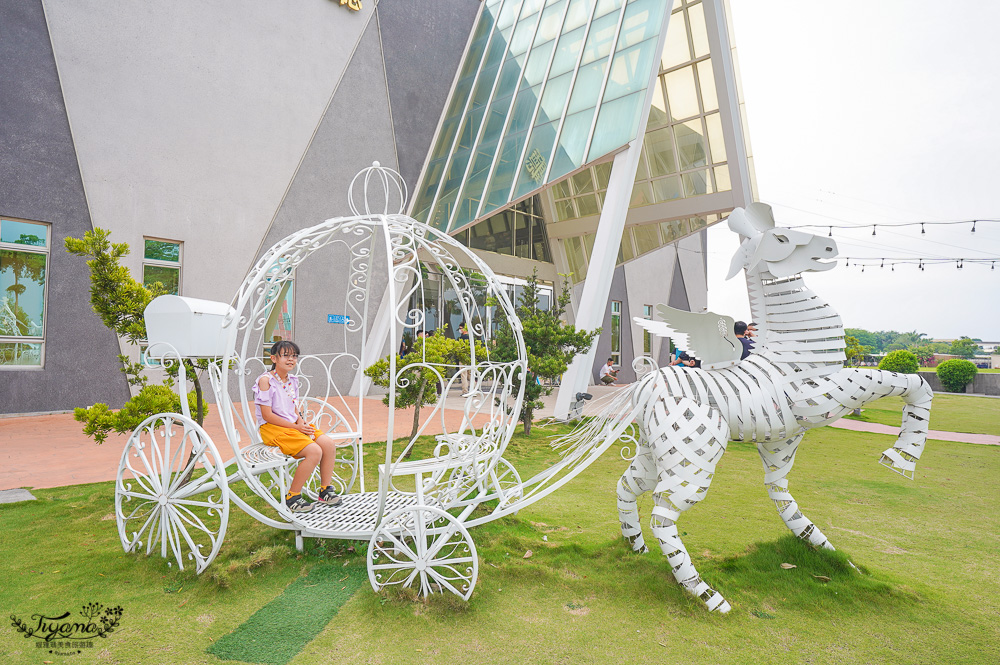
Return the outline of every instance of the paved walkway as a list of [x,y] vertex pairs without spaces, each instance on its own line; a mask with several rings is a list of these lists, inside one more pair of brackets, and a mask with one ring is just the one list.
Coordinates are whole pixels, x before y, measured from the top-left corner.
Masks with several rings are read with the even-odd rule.
[[[69,413],[63,414],[0,418],[0,491],[15,488],[45,488],[114,480],[127,435],[110,435],[104,444],[98,445],[81,433],[81,426]],[[365,442],[384,441],[389,411],[379,398],[365,398],[363,432],[370,433],[364,437]],[[448,429],[459,427],[462,416],[459,405],[462,400],[456,394],[449,398],[445,408],[428,427],[425,433],[440,434],[443,420]],[[928,438],[939,440],[994,445],[1000,445],[1000,436],[954,433],[931,430]],[[206,421],[206,429],[220,449],[220,453],[228,459],[231,453],[214,405]],[[898,436],[898,428],[875,424],[843,419],[831,425],[840,428]],[[619,387],[594,386],[589,389],[595,398],[587,404],[586,414],[596,412]],[[395,413],[395,436],[408,435],[412,419],[412,409]],[[536,414],[539,419],[549,417],[554,413],[555,398],[554,394],[542,399],[546,406]],[[350,406],[356,408],[356,397]]]

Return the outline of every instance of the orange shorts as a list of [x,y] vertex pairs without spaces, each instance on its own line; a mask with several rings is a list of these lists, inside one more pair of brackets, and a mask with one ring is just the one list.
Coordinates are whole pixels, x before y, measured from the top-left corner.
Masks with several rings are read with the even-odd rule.
[[259,430],[262,441],[267,445],[278,447],[285,455],[296,456],[308,445],[325,433],[317,429],[311,437],[297,430],[278,426],[268,423],[264,423]]

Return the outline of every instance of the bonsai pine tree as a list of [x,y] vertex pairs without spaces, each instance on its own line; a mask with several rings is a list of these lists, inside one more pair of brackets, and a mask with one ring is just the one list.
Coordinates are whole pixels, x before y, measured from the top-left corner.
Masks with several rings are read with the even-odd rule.
[[[64,241],[68,253],[89,258],[87,263],[91,272],[91,305],[104,324],[135,347],[147,337],[143,313],[150,301],[166,292],[162,284],[155,283],[147,287],[135,280],[120,261],[130,253],[128,243],[112,243],[109,238],[111,232],[97,227],[94,231],[87,231],[82,239],[69,237]],[[177,363],[166,367],[167,375],[162,385],[150,385],[141,362],[133,362],[128,355],[119,354],[122,369],[130,385],[142,387],[117,413],[101,402],[86,408],[75,408],[74,418],[84,424],[83,432],[102,444],[110,432],[129,433],[146,418],[161,412],[181,411],[180,399],[171,388],[173,380],[180,368]],[[180,364],[194,384],[196,394],[188,396],[189,404],[199,424],[203,424],[207,409],[195,364],[187,359]],[[204,360],[199,365],[204,370]]]

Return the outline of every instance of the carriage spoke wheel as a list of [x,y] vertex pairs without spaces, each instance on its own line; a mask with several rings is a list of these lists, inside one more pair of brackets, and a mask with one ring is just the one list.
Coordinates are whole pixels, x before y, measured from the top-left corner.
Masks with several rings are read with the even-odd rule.
[[503,508],[520,500],[523,495],[523,485],[520,477],[515,468],[505,459],[501,458],[490,475],[490,489],[498,495],[499,501],[498,508]]
[[474,543],[465,527],[453,516],[435,507],[419,505],[401,508],[387,515],[370,540],[368,551],[368,568],[370,581],[375,591],[393,587],[413,587],[422,598],[437,593],[451,592],[465,600],[471,596],[478,576],[478,557]]
[[192,563],[197,573],[202,572],[216,556],[224,538],[229,515],[229,491],[224,464],[209,435],[194,421],[182,415],[164,413],[148,418],[133,431],[125,447],[117,473],[115,493],[115,512],[120,539],[126,552],[160,553],[162,557],[174,560],[181,570]]

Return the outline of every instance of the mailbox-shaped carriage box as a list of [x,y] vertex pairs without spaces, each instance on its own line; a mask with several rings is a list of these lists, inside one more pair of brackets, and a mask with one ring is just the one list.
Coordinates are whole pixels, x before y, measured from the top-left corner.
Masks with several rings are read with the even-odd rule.
[[148,342],[151,355],[158,356],[169,353],[168,343],[182,357],[219,357],[225,355],[227,338],[235,322],[235,310],[227,303],[164,294],[151,301],[144,311]]

